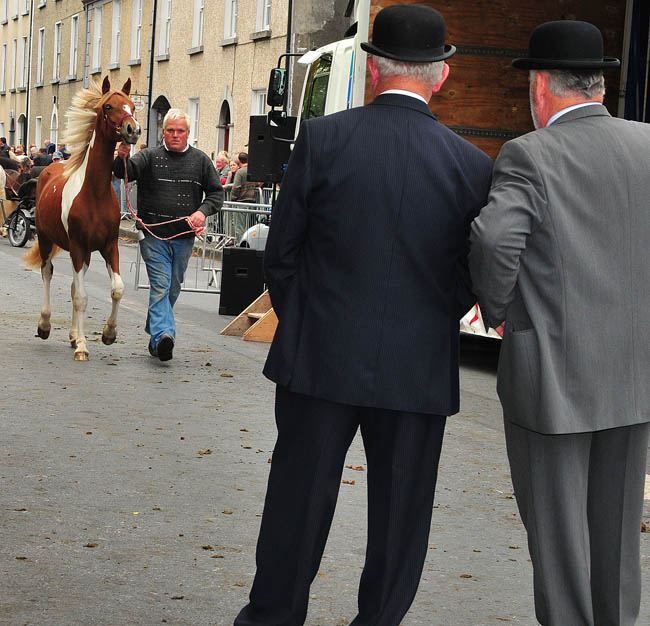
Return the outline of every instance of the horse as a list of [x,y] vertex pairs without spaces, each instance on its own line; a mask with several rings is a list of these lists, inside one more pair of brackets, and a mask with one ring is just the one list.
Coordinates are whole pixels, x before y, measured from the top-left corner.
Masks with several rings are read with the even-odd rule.
[[44,299],[37,330],[39,338],[48,339],[51,328],[50,286],[53,273],[52,259],[62,248],[70,253],[73,272],[71,291],[73,307],[72,322],[69,337],[76,361],[87,361],[89,356],[84,331],[84,320],[87,304],[87,294],[83,280],[93,251],[99,251],[105,261],[111,283],[112,311],[103,329],[102,342],[108,346],[116,340],[117,314],[124,287],[119,270],[119,255],[118,244],[120,213],[116,195],[111,184],[112,168],[117,140],[135,144],[142,131],[134,116],[134,103],[129,97],[131,82],[130,77],[120,90],[111,90],[109,78],[105,77],[100,87],[99,81],[93,81],[87,89],[80,90],[73,98],[71,107],[67,114],[66,143],[70,146],[72,156],[67,161],[54,163],[43,170],[38,179],[36,194],[36,217],[37,243],[22,257],[28,266],[36,267],[40,265],[44,288]]

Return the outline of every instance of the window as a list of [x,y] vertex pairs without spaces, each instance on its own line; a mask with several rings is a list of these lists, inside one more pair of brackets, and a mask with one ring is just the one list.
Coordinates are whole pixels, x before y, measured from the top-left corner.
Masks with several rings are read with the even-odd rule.
[[257,0],[257,7],[256,30],[261,31],[270,29],[271,9],[271,0]]
[[192,37],[192,47],[195,48],[200,47],[203,43],[203,32],[204,10],[204,0],[194,0],[193,34]]
[[118,64],[119,60],[120,36],[121,6],[121,0],[113,0],[112,24],[111,37],[111,44],[110,63],[111,65]]
[[266,88],[262,89],[252,89],[251,115],[264,115],[266,112]]
[[12,17],[14,19],[18,17],[19,9],[19,0],[13,0]]
[[2,0],[2,9],[1,18],[3,23],[7,22],[8,20],[8,6],[9,0]]
[[53,66],[52,81],[59,81],[60,69],[61,45],[62,22],[57,22],[54,26],[54,33],[53,56]]
[[142,0],[133,0],[132,26],[131,41],[131,59],[139,59],[140,57],[141,40],[142,30]]
[[7,44],[3,42],[1,50],[1,55],[0,80],[0,91],[5,92],[6,90],[6,72],[7,50]]
[[50,136],[49,141],[57,145],[58,145],[58,113],[55,104],[53,109],[51,118],[50,127]]
[[237,0],[225,0],[226,4],[225,9],[225,17],[224,38],[228,39],[236,37],[237,27]]
[[330,74],[332,60],[332,56],[322,56],[312,64],[305,86],[303,106],[301,116],[302,120],[323,116],[325,112],[325,106]]
[[37,73],[36,82],[39,86],[43,84],[44,70],[44,57],[45,35],[45,28],[40,28],[38,34],[37,62]]
[[39,149],[42,145],[42,117],[38,115],[35,119],[35,144]]
[[27,80],[29,68],[29,56],[28,37],[23,35],[21,45],[21,51],[22,63],[20,81],[20,88],[26,89],[27,84]]
[[0,122],[0,136],[2,136],[2,137],[6,136],[5,131],[5,124],[4,122]]
[[101,35],[102,25],[102,7],[95,7],[93,14],[94,21],[93,30],[93,38],[92,71],[97,71],[101,69],[101,51],[102,39]]
[[17,63],[17,40],[15,37],[12,42],[12,58],[11,79],[10,88],[15,90],[16,85]]
[[188,105],[188,112],[190,119],[190,132],[188,141],[193,147],[197,147],[198,143],[199,125],[199,114],[200,102],[199,98],[190,98]]
[[30,8],[31,0],[23,0],[23,5],[22,14],[24,15],[29,14]]
[[70,46],[69,69],[69,78],[76,78],[77,68],[78,44],[78,33],[79,15],[73,15],[71,19],[70,36]]
[[160,28],[159,47],[159,56],[165,56],[169,55],[171,18],[171,8],[172,0],[162,0]]

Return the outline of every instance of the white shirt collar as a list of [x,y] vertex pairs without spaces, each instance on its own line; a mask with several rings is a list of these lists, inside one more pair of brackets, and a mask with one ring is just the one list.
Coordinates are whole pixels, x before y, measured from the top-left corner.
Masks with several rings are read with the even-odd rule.
[[597,105],[601,105],[601,102],[584,102],[578,104],[567,107],[555,113],[547,122],[546,127],[552,125],[558,118],[567,113],[574,110],[588,106]]
[[394,94],[403,95],[418,99],[425,103],[428,107],[428,102],[420,95],[409,91],[396,89],[393,89],[382,92],[380,95],[389,94]]
[[[171,152],[167,146],[163,138],[163,145],[166,151]],[[191,144],[187,143],[185,149],[181,152],[185,152],[189,149],[190,145]]]

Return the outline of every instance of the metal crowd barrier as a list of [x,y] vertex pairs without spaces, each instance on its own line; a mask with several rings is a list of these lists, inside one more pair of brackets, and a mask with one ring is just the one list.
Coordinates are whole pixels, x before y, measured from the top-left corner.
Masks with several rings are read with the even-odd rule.
[[[221,290],[221,263],[223,247],[241,245],[255,249],[264,249],[271,208],[271,203],[240,203],[227,200],[218,213],[206,219],[206,231],[204,235],[196,238],[192,257],[187,269],[181,290],[191,292],[219,294]],[[138,245],[135,263],[135,289],[149,289],[146,271],[141,271],[143,265]]]

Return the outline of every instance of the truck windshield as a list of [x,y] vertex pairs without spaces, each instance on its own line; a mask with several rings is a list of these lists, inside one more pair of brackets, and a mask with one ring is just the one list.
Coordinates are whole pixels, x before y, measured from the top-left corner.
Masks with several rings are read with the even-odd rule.
[[324,55],[312,63],[306,85],[301,118],[302,120],[323,116],[325,112],[326,99],[332,61],[332,57],[328,55]]

